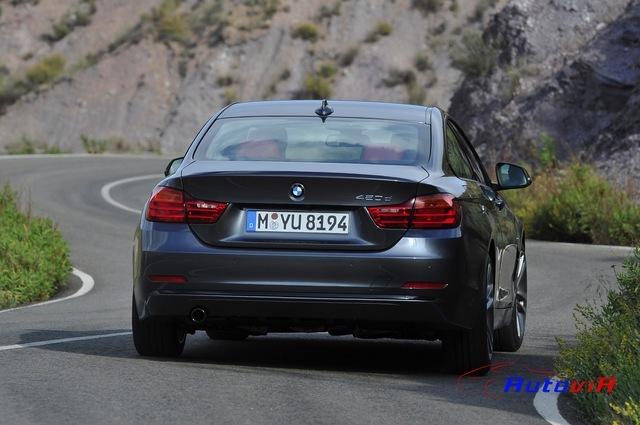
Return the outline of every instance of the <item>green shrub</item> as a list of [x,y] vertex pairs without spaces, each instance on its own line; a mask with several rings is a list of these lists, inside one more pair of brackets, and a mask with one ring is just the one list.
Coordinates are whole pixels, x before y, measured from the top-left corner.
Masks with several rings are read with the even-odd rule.
[[291,71],[287,68],[281,72],[281,73],[279,77],[280,81],[284,81],[290,78],[291,74]]
[[223,94],[225,103],[228,104],[234,103],[238,100],[238,96],[236,90],[230,87],[225,89]]
[[65,58],[60,54],[54,54],[45,58],[36,64],[26,70],[26,81],[29,86],[36,86],[53,82],[60,77],[64,73],[66,62]]
[[636,248],[634,254],[625,261],[623,271],[617,275],[618,288],[608,292],[604,305],[598,307],[592,304],[577,306],[575,315],[577,332],[575,345],[559,339],[560,353],[556,361],[556,368],[559,376],[569,379],[584,380],[596,380],[601,376],[615,376],[617,380],[616,386],[612,394],[593,392],[580,392],[574,395],[583,417],[589,418],[589,422],[597,424],[640,424],[640,248]]
[[92,154],[100,154],[105,152],[107,148],[107,141],[103,139],[95,139],[85,135],[81,134],[80,136],[83,147],[87,153]]
[[332,93],[331,86],[330,82],[326,79],[319,75],[307,74],[305,77],[303,85],[303,89],[299,96],[306,97],[316,99],[326,99],[330,98]]
[[316,16],[317,21],[321,21],[326,19],[330,19],[335,16],[339,16],[341,12],[341,4],[339,0],[331,6],[324,4],[320,7]]
[[28,137],[23,135],[19,140],[13,142],[6,145],[5,148],[6,152],[10,155],[21,155],[36,154],[36,149],[37,143],[32,139]]
[[443,0],[412,0],[412,7],[417,9],[425,15],[436,13],[440,10],[444,2]]
[[554,138],[544,131],[540,136],[540,143],[542,144],[540,152],[539,157],[540,162],[543,169],[549,169],[557,165],[556,156],[556,143]]
[[155,12],[153,19],[157,33],[158,40],[163,41],[170,41],[185,42],[188,40],[189,32],[189,26],[184,16],[179,12],[180,0],[164,0]]
[[383,78],[382,82],[385,86],[390,87],[394,87],[398,85],[408,85],[416,81],[416,74],[411,70],[404,70],[392,69],[389,73],[387,77]]
[[61,234],[54,224],[49,219],[32,217],[21,212],[17,207],[16,194],[6,185],[0,192],[0,258],[0,308],[7,308],[30,302],[44,300],[53,295],[65,282],[71,267],[69,259],[69,249]]
[[497,57],[496,50],[484,41],[480,32],[472,30],[467,30],[462,35],[461,44],[452,46],[451,53],[452,65],[464,73],[466,77],[477,78],[486,75],[494,67]]
[[321,77],[329,79],[333,77],[337,72],[337,68],[334,63],[329,62],[327,63],[322,64],[318,71],[318,73]]
[[411,81],[407,86],[407,101],[409,104],[422,105],[424,104],[426,97],[426,92],[424,88],[421,84],[416,81]]
[[226,87],[232,85],[234,82],[233,76],[229,74],[225,74],[217,77],[216,80],[217,85],[221,87]]
[[220,28],[224,24],[223,13],[223,0],[211,0],[207,1],[204,1],[194,8],[189,15],[189,24],[192,31],[196,34],[201,35],[210,30],[214,31]]
[[308,22],[304,22],[296,25],[292,31],[292,38],[300,38],[304,40],[309,41],[315,42],[319,37],[319,31],[316,25],[312,23]]
[[131,143],[123,138],[121,137],[97,138],[90,137],[82,133],[80,137],[84,150],[90,154],[101,154],[106,152],[117,153],[144,152],[151,152],[156,153],[158,147],[151,143],[146,144],[136,143]]
[[504,192],[506,197],[512,206],[517,216],[522,219],[529,237],[546,240],[606,244],[632,245],[640,240],[640,206],[631,199],[628,194],[615,188],[591,166],[575,163],[565,170],[546,169],[539,173],[531,187],[521,190]]
[[91,17],[96,11],[95,0],[82,0],[78,5],[74,7],[63,16],[61,20],[53,25],[53,33],[49,34],[45,34],[41,37],[46,41],[53,42],[59,41],[65,37],[77,27],[82,26],[87,26],[91,21]]
[[414,63],[417,70],[423,72],[432,69],[432,65],[428,57],[424,54],[419,54],[415,56]]
[[474,12],[469,18],[469,22],[477,22],[481,21],[485,13],[489,8],[493,7],[497,4],[497,0],[479,0],[475,7]]
[[366,37],[365,42],[370,43],[376,42],[381,36],[388,36],[392,33],[393,29],[392,25],[385,21],[379,21]]
[[343,67],[348,67],[353,63],[359,52],[359,47],[356,45],[350,47],[345,51],[341,54],[338,60],[339,65]]

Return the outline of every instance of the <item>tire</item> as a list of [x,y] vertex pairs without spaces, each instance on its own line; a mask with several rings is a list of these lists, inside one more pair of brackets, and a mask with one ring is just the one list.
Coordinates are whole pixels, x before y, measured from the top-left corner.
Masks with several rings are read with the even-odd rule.
[[443,340],[444,353],[448,369],[453,373],[459,374],[466,373],[477,376],[485,375],[490,369],[493,353],[493,337],[495,277],[492,259],[487,257],[482,287],[485,298],[478,307],[477,319],[473,322],[477,324],[469,331],[454,332],[447,334]]
[[186,338],[186,334],[179,326],[174,323],[161,322],[156,319],[152,319],[140,320],[137,311],[134,298],[132,305],[132,327],[134,344],[137,351],[141,356],[158,357],[178,357],[182,352],[184,348]]
[[206,332],[210,339],[215,340],[220,340],[239,341],[247,339],[249,335],[248,333],[240,330],[207,330]]
[[511,309],[510,320],[508,325],[500,329],[496,330],[494,338],[496,351],[513,352],[517,351],[521,346],[524,339],[526,321],[527,293],[527,278],[526,259],[523,259],[524,263],[524,268],[520,280],[514,284],[515,301]]

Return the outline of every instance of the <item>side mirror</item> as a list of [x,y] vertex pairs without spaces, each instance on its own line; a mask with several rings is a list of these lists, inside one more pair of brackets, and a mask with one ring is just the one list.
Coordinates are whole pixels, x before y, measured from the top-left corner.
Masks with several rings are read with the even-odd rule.
[[496,166],[496,174],[498,183],[495,188],[496,190],[500,190],[524,188],[528,186],[533,182],[527,171],[522,167],[508,163],[498,163]]
[[180,158],[175,158],[171,160],[165,169],[164,173],[165,177],[169,176],[174,174],[180,166],[184,158],[185,157],[178,157]]

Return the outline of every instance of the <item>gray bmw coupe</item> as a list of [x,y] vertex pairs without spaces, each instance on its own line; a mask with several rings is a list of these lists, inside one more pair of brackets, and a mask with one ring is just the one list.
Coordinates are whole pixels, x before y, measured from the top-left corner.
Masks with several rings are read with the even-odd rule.
[[145,206],[135,237],[132,320],[135,349],[144,356],[178,356],[183,351],[186,335],[202,329],[213,339],[242,339],[271,332],[327,332],[332,335],[442,340],[445,358],[452,371],[486,373],[494,350],[517,351],[523,341],[528,296],[524,229],[499,192],[528,186],[532,180],[522,167],[500,162],[496,167],[497,182],[492,182],[463,130],[437,107],[367,102],[271,101],[232,104],[213,116],[198,133],[184,157],[173,160]]

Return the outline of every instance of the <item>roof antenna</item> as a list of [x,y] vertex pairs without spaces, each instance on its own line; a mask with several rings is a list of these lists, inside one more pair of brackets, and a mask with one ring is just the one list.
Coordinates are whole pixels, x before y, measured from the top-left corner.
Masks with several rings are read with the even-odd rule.
[[321,118],[323,123],[324,123],[328,116],[332,114],[334,112],[332,108],[328,105],[328,103],[327,99],[323,99],[322,102],[321,107],[315,110],[315,113]]

